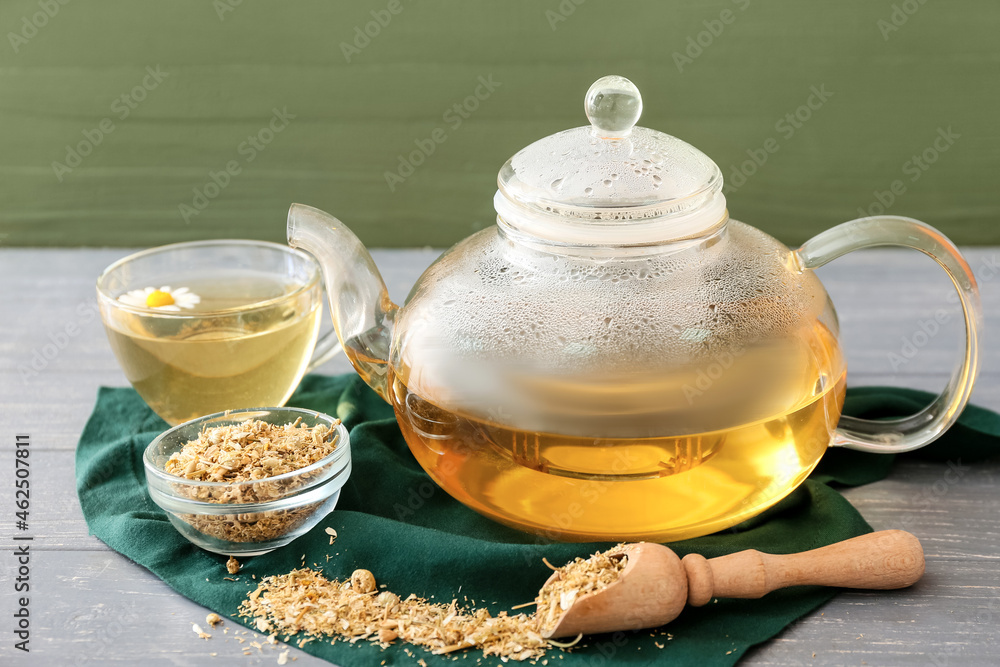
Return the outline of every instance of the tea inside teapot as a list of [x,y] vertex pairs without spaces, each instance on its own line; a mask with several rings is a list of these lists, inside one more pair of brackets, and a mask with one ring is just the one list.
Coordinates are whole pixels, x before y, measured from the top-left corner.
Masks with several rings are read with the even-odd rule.
[[[583,267],[578,259],[547,260],[547,271],[509,259],[509,245],[492,229],[457,245],[442,265],[451,281],[431,267],[425,279],[435,288],[415,291],[395,325],[408,333],[388,364],[389,396],[406,439],[418,461],[439,484],[472,507],[500,521],[554,537],[574,539],[650,539],[670,535],[671,540],[724,528],[752,515],[796,486],[814,468],[832,438],[844,398],[845,366],[836,337],[836,319],[822,286],[811,275],[804,279],[761,254],[745,260],[763,272],[784,271],[758,292],[735,296],[733,281],[720,279],[734,247],[761,249],[763,234],[731,221],[722,241],[711,247]],[[478,316],[458,305],[466,288],[455,276],[472,275],[479,281],[473,300]],[[551,288],[552,273],[563,270],[571,277]],[[499,330],[489,328],[492,321],[505,323]]]

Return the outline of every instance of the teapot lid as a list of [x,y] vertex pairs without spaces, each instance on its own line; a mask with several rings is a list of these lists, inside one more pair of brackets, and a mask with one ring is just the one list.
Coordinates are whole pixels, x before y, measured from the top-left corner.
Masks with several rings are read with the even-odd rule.
[[591,126],[578,127],[547,136],[522,149],[503,165],[498,177],[499,188],[494,201],[500,226],[508,232],[559,245],[612,246],[647,245],[702,237],[724,224],[727,217],[721,170],[706,154],[674,136],[635,125],[642,111],[642,98],[635,84],[621,76],[606,76],[596,81],[585,95],[585,110]]

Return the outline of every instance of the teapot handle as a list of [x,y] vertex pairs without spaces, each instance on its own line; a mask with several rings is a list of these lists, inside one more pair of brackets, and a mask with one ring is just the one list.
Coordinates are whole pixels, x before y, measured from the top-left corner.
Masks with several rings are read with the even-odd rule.
[[832,445],[876,453],[896,453],[914,450],[930,443],[944,433],[957,419],[969,400],[978,371],[978,336],[982,321],[981,306],[977,283],[971,269],[954,244],[935,228],[914,219],[897,216],[874,216],[849,221],[825,231],[808,241],[795,252],[803,268],[815,269],[849,252],[868,247],[892,245],[916,249],[933,258],[948,274],[957,291],[963,312],[966,334],[964,354],[944,390],[932,403],[916,414],[898,419],[878,421],[842,416]]

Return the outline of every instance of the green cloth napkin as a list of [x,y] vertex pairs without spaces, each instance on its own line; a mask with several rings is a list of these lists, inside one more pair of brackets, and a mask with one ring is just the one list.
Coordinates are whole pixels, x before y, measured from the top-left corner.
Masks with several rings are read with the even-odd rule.
[[[153,572],[179,593],[225,616],[233,615],[257,579],[308,564],[318,563],[329,578],[345,578],[356,568],[370,569],[381,584],[404,596],[411,593],[445,602],[466,596],[496,612],[532,600],[549,573],[541,558],[557,564],[607,548],[607,544],[553,543],[501,526],[471,511],[433,485],[409,453],[389,406],[353,375],[332,377],[307,376],[288,404],[336,415],[350,430],[354,469],[335,510],[308,534],[276,552],[246,559],[236,582],[226,580],[225,558],[199,549],[180,536],[146,492],[141,455],[148,443],[167,427],[130,388],[103,388],[78,445],[76,467],[78,494],[89,529],[112,548]],[[548,664],[613,664],[732,665],[753,645],[764,641],[835,595],[832,589],[802,587],[778,591],[756,601],[718,600],[701,608],[688,608],[668,628],[672,639],[650,630],[590,637],[567,654],[553,649]],[[751,548],[777,554],[804,551],[872,531],[857,511],[835,489],[835,485],[861,485],[886,477],[894,457],[831,449],[811,478],[774,508],[727,531],[669,545],[681,556],[693,551],[711,557]],[[915,455],[965,463],[999,453],[1000,415],[971,405],[947,435]],[[356,644],[313,642],[304,645],[307,652],[342,665],[414,664],[404,647],[430,665],[452,663],[454,656],[435,656],[419,648],[397,644],[384,651],[363,641]],[[885,418],[910,414],[931,401],[930,394],[905,389],[867,388],[849,391],[845,411],[858,417]],[[325,527],[334,527],[339,535],[331,548]],[[469,661],[482,656],[475,650]]]

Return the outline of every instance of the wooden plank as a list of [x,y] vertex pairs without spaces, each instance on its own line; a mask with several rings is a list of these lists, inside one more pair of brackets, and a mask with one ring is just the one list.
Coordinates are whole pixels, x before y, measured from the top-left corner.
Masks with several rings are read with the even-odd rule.
[[[244,657],[231,623],[229,636],[216,632],[211,640],[200,640],[191,630],[192,622],[202,624],[207,610],[174,593],[161,581],[115,552],[46,552],[33,561],[33,577],[39,582],[33,610],[36,614],[31,659],[24,664],[65,665],[68,657],[114,665],[177,665],[215,667],[221,664],[273,665],[277,654]],[[994,665],[997,614],[1000,610],[1000,590],[995,577],[997,562],[941,560],[931,556],[926,577],[911,589],[880,592],[844,591],[825,606],[786,629],[778,638],[751,652],[744,665],[869,665],[909,667],[914,664]],[[292,649],[299,659],[294,665],[328,665]],[[14,654],[7,641],[0,646],[0,660],[7,664]],[[0,595],[4,608],[10,608],[11,594],[5,587]],[[1,559],[0,574],[9,577],[9,559]],[[933,655],[943,655],[948,659],[933,663]],[[156,623],[154,636],[150,634],[151,623]]]
[[[73,451],[99,384],[124,384],[97,320],[86,323],[62,353],[30,383],[22,383],[15,369],[19,360],[51,332],[76,317],[75,307],[92,294],[94,274],[124,250],[0,250],[0,304],[10,316],[0,323],[0,353],[6,362],[0,373],[0,432],[9,433],[31,424],[36,456],[47,475],[38,485],[34,516],[38,536],[34,575],[39,583],[33,663],[66,664],[66,656],[115,664],[175,665],[270,664],[276,655],[245,657],[236,641],[199,640],[190,629],[207,611],[172,592],[160,581],[87,534],[74,493]],[[952,485],[941,464],[909,461],[900,464],[889,479],[844,493],[876,528],[906,527],[922,538],[928,557],[928,576],[912,590],[886,593],[847,592],[748,655],[745,665],[935,664],[992,664],[1000,596],[995,574],[1000,552],[1000,535],[995,520],[1000,502],[995,493],[1000,463],[977,464]],[[877,364],[885,353],[870,348],[893,342],[884,335],[906,335],[906,323],[916,327],[929,300],[947,297],[947,285],[914,254],[872,250],[867,256],[848,256],[825,268],[823,278],[839,308],[855,384],[900,383],[934,390],[943,385],[952,360],[944,332],[933,339],[912,364],[886,375]],[[401,300],[424,267],[438,254],[434,250],[376,251],[394,299]],[[979,270],[988,323],[997,323],[1000,281],[986,280],[981,264],[1000,252],[992,248],[967,251],[970,263]],[[989,362],[973,398],[987,407],[1000,407],[1000,372]],[[326,664],[293,650],[298,665]],[[151,642],[146,629],[155,617],[160,639]],[[10,559],[0,559],[0,580],[9,578]],[[0,646],[0,663],[13,657],[8,644]],[[12,604],[10,589],[0,591],[4,609]],[[324,370],[344,372],[342,358]],[[46,267],[44,282],[36,283],[39,266]]]
[[[192,630],[192,622],[207,628],[205,620],[208,610],[175,593],[165,583],[119,554],[106,549],[99,552],[37,552],[32,561],[32,633],[29,656],[16,651],[9,642],[0,643],[0,663],[7,665],[31,665],[72,666],[89,664],[170,666],[275,665],[280,651],[289,650],[289,665],[327,667],[329,663],[282,644],[259,651],[250,647],[249,641],[264,643],[262,637],[228,621],[211,631],[211,640],[200,639]],[[14,598],[6,585],[0,595],[4,609],[14,609]],[[9,557],[0,560],[0,576],[8,582],[12,573]],[[244,656],[244,649],[252,649],[252,655]]]
[[[6,286],[0,298],[8,315],[0,323],[0,356],[5,362],[0,371],[0,403],[24,424],[38,424],[36,437],[41,446],[72,450],[93,404],[98,385],[123,386],[126,382],[107,345],[101,325],[94,317],[85,323],[77,310],[93,302],[93,278],[110,262],[129,253],[125,250],[24,250],[0,249],[0,282]],[[947,306],[948,287],[936,269],[917,253],[877,250],[845,257],[824,268],[823,279],[839,308],[851,385],[900,384],[937,392],[957,358],[958,331],[954,327],[933,338],[911,362],[894,368],[887,354],[899,351],[901,338],[918,332],[921,317],[912,315],[933,301]],[[1000,383],[985,378],[996,371],[1000,347],[991,343],[1000,327],[1000,282],[984,266],[999,254],[996,249],[966,249],[967,257],[980,276],[986,319],[983,347],[983,379],[977,387],[973,399],[988,407],[1000,408]],[[384,273],[392,298],[401,302],[420,273],[439,255],[435,249],[374,251],[375,260]],[[24,378],[17,368],[31,365],[34,354],[70,323],[79,325],[79,333],[35,375]],[[351,371],[342,355],[320,369],[327,374]],[[36,267],[46,266],[46,278],[38,283]],[[62,406],[56,412],[49,409],[54,403]]]
[[[73,451],[95,401],[98,386],[122,386],[127,383],[118,368],[92,372],[47,374],[41,385],[21,385],[19,376],[9,373],[0,373],[0,421],[9,429],[30,429],[37,449]],[[859,373],[851,375],[851,385],[901,385],[933,392],[940,391],[946,382],[944,375],[910,375],[894,377]],[[1000,376],[992,373],[982,375],[973,393],[972,402],[995,409],[1000,405]],[[322,368],[320,372],[333,374],[351,372],[342,356]]]
[[[950,468],[944,464],[908,460],[899,462],[891,477],[875,484],[844,490],[845,494],[870,522],[878,528],[903,528],[920,535],[928,554],[943,559],[991,559],[1000,561],[1000,531],[996,519],[1000,504],[995,488],[1000,479],[1000,461],[967,465],[956,459],[956,473],[945,474]],[[37,550],[104,550],[103,544],[88,534],[75,493],[74,460],[72,452],[64,450],[43,450],[39,448],[33,451],[33,465],[44,471],[33,486],[35,499],[31,525],[36,539],[33,548]],[[0,543],[5,548],[13,545],[8,535],[0,535]],[[34,443],[39,441],[32,432]]]
[[[578,5],[547,1],[432,0],[405,8],[349,62],[343,49],[387,2],[244,3],[219,19],[215,3],[98,0],[64,7],[25,44],[0,50],[0,223],[11,245],[151,245],[190,238],[234,236],[281,239],[280,222],[290,201],[303,201],[337,213],[369,243],[388,245],[448,244],[493,221],[491,202],[500,165],[523,146],[553,132],[583,124],[582,95],[599,75],[618,72],[633,78],[645,94],[643,124],[688,140],[716,160],[730,184],[747,181],[729,196],[732,212],[792,243],[885,202],[894,180],[907,189],[888,208],[924,218],[964,243],[1000,243],[999,206],[991,178],[1000,150],[993,112],[1000,99],[995,82],[999,17],[991,0],[970,0],[958,6],[926,3],[900,26],[891,25],[893,6],[854,0],[815,6],[794,2],[664,3],[648,0]],[[391,192],[384,177],[438,127],[448,136],[404,183]],[[180,211],[231,160],[241,169],[198,216],[185,220]],[[251,162],[240,146],[266,126],[276,106],[296,116]],[[106,118],[114,126],[68,175],[52,168]],[[501,83],[459,126],[444,115],[475,92],[480,75]],[[39,8],[34,0],[9,0],[0,5],[0,24],[15,34]],[[124,114],[114,101],[141,85],[149,67],[161,67],[169,75]],[[948,127],[958,135],[942,154],[933,145]],[[911,161],[927,150],[934,160],[924,172]],[[718,22],[725,10],[733,12],[730,26]],[[777,141],[777,152],[763,151],[768,139]],[[815,89],[833,93],[820,103]],[[705,25],[724,26],[714,37]]]

